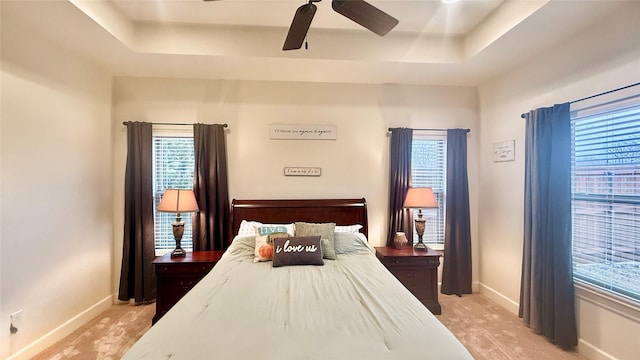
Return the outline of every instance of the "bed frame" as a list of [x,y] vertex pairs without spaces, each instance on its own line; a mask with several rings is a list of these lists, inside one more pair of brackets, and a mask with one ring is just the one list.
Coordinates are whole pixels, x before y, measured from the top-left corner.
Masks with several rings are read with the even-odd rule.
[[267,223],[288,223],[299,221],[319,223],[328,222],[333,222],[337,225],[348,225],[359,224],[363,226],[361,232],[368,237],[367,208],[365,198],[359,199],[311,199],[289,200],[243,200],[233,199],[231,206],[231,227],[227,246],[232,241],[233,237],[238,231],[242,220],[249,220]]

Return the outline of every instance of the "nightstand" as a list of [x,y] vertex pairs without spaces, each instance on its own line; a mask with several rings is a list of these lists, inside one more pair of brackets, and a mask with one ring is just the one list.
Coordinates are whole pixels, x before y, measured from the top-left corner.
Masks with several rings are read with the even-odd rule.
[[442,253],[431,249],[427,251],[416,251],[411,247],[407,247],[403,249],[398,249],[390,247],[375,247],[377,257],[388,270],[429,309],[432,313],[437,315],[441,313],[441,307],[438,301],[437,274],[439,264]]
[[153,262],[157,282],[156,311],[151,323],[154,324],[214,267],[222,255],[224,251],[197,251],[195,252],[187,252],[186,256],[172,258],[169,253],[156,258]]

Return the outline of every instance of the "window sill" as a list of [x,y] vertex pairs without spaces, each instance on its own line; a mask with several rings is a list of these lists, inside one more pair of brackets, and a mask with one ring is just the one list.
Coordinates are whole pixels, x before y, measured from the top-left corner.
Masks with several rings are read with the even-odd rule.
[[591,303],[635,322],[640,323],[640,303],[608,292],[580,281],[576,281],[574,284],[575,292],[576,297],[580,299]]

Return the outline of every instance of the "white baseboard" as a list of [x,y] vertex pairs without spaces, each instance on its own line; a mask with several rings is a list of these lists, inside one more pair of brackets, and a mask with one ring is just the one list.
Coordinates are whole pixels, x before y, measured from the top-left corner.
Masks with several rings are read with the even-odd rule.
[[[477,281],[473,282],[472,283],[472,293],[475,293],[480,292],[480,288],[481,284]],[[441,290],[442,282],[438,282],[438,294],[442,293],[441,292]]]
[[113,296],[109,295],[95,304],[88,308],[49,332],[30,344],[26,346],[11,356],[6,360],[25,360],[31,358],[79,328],[109,308],[113,303]]
[[616,360],[617,358],[605,352],[586,341],[579,339],[578,342],[578,353],[591,360]]
[[488,298],[505,308],[509,311],[517,315],[519,311],[519,303],[516,302],[508,298],[497,291],[483,284],[479,284],[480,291],[479,292]]

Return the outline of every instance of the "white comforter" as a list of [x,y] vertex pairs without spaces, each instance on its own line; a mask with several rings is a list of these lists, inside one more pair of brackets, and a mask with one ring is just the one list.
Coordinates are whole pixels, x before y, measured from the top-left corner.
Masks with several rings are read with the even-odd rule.
[[212,271],[143,336],[125,355],[124,359],[364,359],[471,359],[472,357],[460,343],[397,279],[384,268],[364,242],[355,241],[339,254],[337,260],[325,260],[325,266],[296,266],[273,268],[270,262],[253,263],[253,237],[236,239]]

